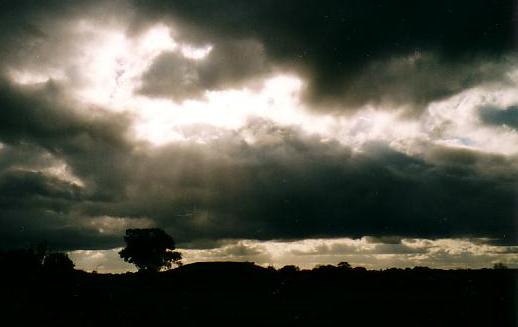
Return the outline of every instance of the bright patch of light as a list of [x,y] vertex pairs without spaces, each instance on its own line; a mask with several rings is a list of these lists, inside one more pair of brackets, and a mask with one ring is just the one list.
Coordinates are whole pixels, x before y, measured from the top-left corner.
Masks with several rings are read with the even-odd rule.
[[189,58],[195,60],[200,60],[204,59],[209,55],[213,48],[213,46],[209,45],[206,46],[201,48],[197,48],[189,45],[182,45],[181,48],[181,52],[184,57]]
[[82,219],[82,226],[85,228],[91,229],[101,234],[112,235],[119,235],[129,228],[148,228],[154,226],[153,220],[146,218],[127,218],[123,217],[101,216],[102,217],[87,218]]
[[412,152],[413,147],[415,142],[426,137],[422,131],[419,123],[413,120],[404,120],[400,118],[400,113],[396,110],[385,111],[381,108],[367,107],[346,118],[337,120],[333,133],[337,139],[357,150],[361,150],[364,145],[373,141],[382,141],[403,152]]
[[147,52],[163,51],[170,50],[168,51],[174,50],[177,46],[176,42],[172,39],[170,34],[170,30],[167,26],[163,25],[158,25],[151,29],[141,38],[140,42],[140,46],[143,50]]
[[425,266],[439,268],[477,268],[492,267],[495,262],[502,262],[509,266],[518,266],[518,255],[516,251],[518,247],[495,246],[487,243],[488,239],[439,239],[435,240],[402,238],[399,242],[387,243],[368,237],[357,239],[346,238],[332,239],[307,239],[295,241],[272,241],[238,240],[225,242],[219,246],[211,249],[181,249],[185,263],[201,261],[251,261],[264,266],[272,265],[278,268],[287,265],[291,264],[310,269],[318,265],[330,264],[335,265],[342,261],[347,261],[353,266],[361,266],[371,269],[380,269],[392,267],[402,267]]
[[[403,267],[426,266],[436,268],[454,269],[459,268],[489,268],[499,261],[510,267],[518,267],[518,246],[497,246],[489,244],[487,239],[425,239],[403,238],[400,242],[386,243],[367,237],[357,239],[346,238],[330,239],[309,239],[293,241],[276,241],[234,240],[220,241],[219,245],[213,248],[205,249],[178,249],[182,254],[184,264],[208,261],[248,261],[264,266],[272,265],[277,268],[287,265],[295,265],[305,269],[311,269],[318,265],[336,265],[340,262],[345,261],[349,262],[353,267],[360,266],[370,269],[383,269],[393,267]],[[120,248],[107,250],[85,250],[73,251],[69,253],[77,268],[89,271],[94,270],[101,272],[116,272],[135,271],[135,267],[122,261],[118,255]]]
[[[51,177],[61,181],[81,187],[85,186],[84,182],[72,172],[67,164],[60,160],[56,161],[52,156],[47,154],[47,155],[42,156],[42,159],[46,158],[49,162],[45,164],[41,165],[15,165],[11,166],[11,169],[18,171],[28,172],[42,174],[47,177]],[[0,142],[0,150],[3,148]]]
[[178,45],[176,41],[172,38],[170,28],[162,24],[155,25],[147,31],[134,37],[129,37],[121,29],[113,28],[107,28],[85,21],[80,21],[76,27],[76,33],[84,36],[85,41],[79,45],[81,55],[77,59],[76,65],[80,70],[80,83],[76,83],[72,91],[82,102],[96,104],[115,111],[138,111],[146,109],[135,107],[135,92],[140,86],[142,76],[157,56],[166,51],[180,51],[201,59],[210,52],[211,47],[196,48],[187,44]]
[[236,130],[245,125],[250,118],[257,117],[267,118],[283,124],[293,124],[310,123],[313,128],[319,127],[318,120],[311,119],[309,114],[301,112],[301,106],[299,101],[302,82],[297,76],[280,74],[265,80],[262,87],[258,90],[247,89],[216,91],[207,92],[205,99],[199,100],[190,100],[179,103],[163,99],[159,100],[142,97],[136,98],[136,107],[143,108],[137,112],[141,119],[135,127],[138,136],[158,145],[172,141],[184,139],[181,133],[182,128],[191,125],[204,124],[219,128]]
[[52,176],[58,179],[81,187],[85,186],[82,180],[73,174],[69,166],[65,163],[62,162],[60,163],[41,170],[47,175]]
[[496,89],[473,88],[447,99],[431,104],[423,118],[423,130],[429,136],[431,141],[437,144],[474,150],[507,155],[518,153],[518,134],[515,130],[501,126],[492,126],[481,123],[479,116],[479,109],[485,106],[491,106],[503,108],[515,104],[518,100],[517,90],[513,87]]
[[135,266],[123,261],[120,257],[118,253],[122,248],[114,248],[116,249],[104,250],[79,250],[68,252],[69,257],[74,262],[76,270],[77,269],[88,271],[95,271],[101,273],[123,273],[129,271],[136,271]]
[[18,84],[25,85],[45,83],[51,80],[59,80],[64,78],[63,72],[57,71],[48,72],[46,73],[30,72],[22,70],[11,70],[8,74],[13,81]]

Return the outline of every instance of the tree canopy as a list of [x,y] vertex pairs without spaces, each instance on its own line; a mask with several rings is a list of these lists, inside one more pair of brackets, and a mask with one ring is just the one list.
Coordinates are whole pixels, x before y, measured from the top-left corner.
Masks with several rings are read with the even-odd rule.
[[124,238],[127,246],[119,252],[120,257],[125,261],[134,264],[141,271],[145,271],[154,272],[159,271],[165,268],[168,269],[174,264],[180,265],[182,256],[180,252],[175,251],[175,243],[172,237],[163,230],[158,228],[150,228],[146,229],[127,229]]
[[74,270],[74,265],[73,261],[69,258],[67,254],[57,252],[59,253],[51,253],[45,256],[42,267],[44,271],[56,273],[64,273],[69,272]]
[[45,272],[46,273],[56,273],[60,274],[72,272],[74,271],[74,264],[67,254],[62,252],[49,252],[47,242],[43,242],[34,247],[23,249],[15,249],[7,251],[0,251],[0,271],[4,271],[17,274],[29,274]]

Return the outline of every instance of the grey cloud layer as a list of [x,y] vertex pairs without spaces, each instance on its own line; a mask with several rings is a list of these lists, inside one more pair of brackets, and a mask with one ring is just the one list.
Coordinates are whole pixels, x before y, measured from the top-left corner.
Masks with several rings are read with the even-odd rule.
[[[51,82],[25,87],[14,86],[3,79],[0,88],[0,135],[1,149],[0,200],[2,204],[0,208],[2,241],[4,246],[25,244],[43,239],[48,239],[64,247],[76,242],[92,245],[98,242],[104,244],[101,236],[95,235],[91,238],[83,231],[76,230],[77,207],[90,201],[106,201],[120,196],[120,182],[122,174],[128,174],[124,170],[126,155],[131,147],[125,140],[126,118],[105,113],[93,108],[86,110],[69,102],[61,92],[59,86]],[[46,169],[63,163],[69,165],[74,173],[80,176],[85,182],[84,186],[49,174]]]
[[[131,227],[130,219],[166,228],[182,244],[195,245],[224,238],[285,239],[371,235],[375,237],[453,237],[468,236],[493,238],[502,243],[517,244],[516,202],[517,158],[430,145],[421,157],[411,157],[380,143],[370,144],[360,154],[334,141],[325,142],[292,126],[280,126],[268,120],[256,119],[236,131],[218,131],[218,138],[207,143],[177,142],[155,148],[131,137],[132,117],[77,103],[67,96],[67,85],[52,81],[23,87],[4,79],[0,80],[0,245],[8,248],[46,239],[65,249],[107,248],[120,245],[122,236],[101,230],[104,220]],[[160,21],[175,22],[180,37],[201,46],[214,42],[214,47],[206,61],[196,62],[171,52],[161,53],[145,74],[141,94],[178,99],[201,96],[204,91],[239,86],[279,66],[296,68],[309,79],[309,98],[332,98],[346,105],[376,102],[421,105],[481,83],[504,81],[512,51],[509,1],[410,2],[401,0],[390,6],[382,1],[360,2],[267,2],[133,2],[120,2],[110,6],[126,8],[124,16],[135,24],[129,32],[138,33],[139,26]],[[48,20],[80,17],[91,4],[49,2],[44,9],[38,1],[22,1],[12,5],[2,3],[0,30],[2,72],[24,64],[41,67],[68,65],[63,60],[76,52],[67,53],[66,23],[51,25]],[[506,110],[482,109],[480,119],[487,124],[516,126],[514,106]],[[51,174],[48,168],[64,164],[79,182]],[[108,10],[103,2],[83,15]],[[256,143],[246,143],[244,135],[253,135]],[[194,126],[209,132],[207,126]]]
[[143,78],[143,85],[139,92],[151,96],[171,98],[177,100],[202,97],[205,91],[221,90],[227,88],[238,87],[248,80],[258,79],[270,70],[264,56],[264,50],[261,44],[252,40],[238,40],[223,44],[219,43],[213,47],[207,59],[201,60],[190,59],[176,52],[169,52],[161,54],[145,74]]
[[[101,216],[148,219],[169,230],[182,242],[219,238],[292,239],[323,236],[327,237],[372,235],[379,236],[443,237],[472,236],[495,238],[504,243],[515,243],[516,160],[509,158],[470,151],[431,147],[424,159],[410,157],[381,144],[372,144],[362,153],[354,153],[346,147],[334,142],[324,142],[293,127],[282,127],[261,119],[253,120],[240,130],[223,135],[207,144],[184,142],[155,147],[131,142],[120,118],[104,113],[100,118],[88,111],[79,113],[64,105],[65,100],[54,95],[56,91],[47,84],[36,87],[14,87],[5,82],[1,94],[0,141],[5,144],[0,151],[14,155],[3,157],[0,185],[3,241],[17,243],[44,238],[57,239],[63,247],[74,248],[97,247],[119,244],[120,235],[105,235],[94,229],[88,229],[83,221]],[[48,175],[39,162],[44,156],[65,162],[84,185],[80,185]],[[243,134],[253,135],[257,141],[253,145],[244,141]],[[29,147],[33,149],[30,155],[25,150]]]

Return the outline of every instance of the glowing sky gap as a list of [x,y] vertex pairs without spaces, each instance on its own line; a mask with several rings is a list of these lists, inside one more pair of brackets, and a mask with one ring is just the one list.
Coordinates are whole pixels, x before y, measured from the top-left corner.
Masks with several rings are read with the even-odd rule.
[[[332,239],[310,239],[294,241],[276,241],[234,240],[221,241],[218,247],[207,249],[181,249],[185,263],[204,261],[250,261],[263,266],[273,266],[280,269],[283,265],[295,264],[304,269],[311,269],[318,265],[335,264],[345,260],[354,266],[360,266],[372,269],[383,269],[387,267],[404,267],[426,266],[445,269],[474,268],[487,268],[498,262],[503,262],[510,266],[515,266],[518,259],[518,247],[501,247],[485,244],[489,240],[479,239],[439,239],[435,240],[421,239],[402,239],[397,242],[387,243],[368,237],[357,239],[344,238]],[[89,271],[95,270],[99,272],[123,272],[136,269],[132,266],[118,259],[118,248],[109,250],[81,250],[70,252],[70,256],[74,259],[79,268]]]

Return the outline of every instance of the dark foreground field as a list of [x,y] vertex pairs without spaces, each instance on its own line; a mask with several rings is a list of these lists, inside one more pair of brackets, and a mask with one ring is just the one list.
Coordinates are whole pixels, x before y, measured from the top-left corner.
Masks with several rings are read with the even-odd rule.
[[517,270],[469,270],[445,271],[422,268],[402,270],[368,271],[360,269],[340,269],[332,266],[308,271],[275,271],[244,263],[199,263],[157,274],[137,274],[109,275],[78,272],[70,274],[3,274],[1,281],[1,326],[239,326],[486,326],[517,326]]

